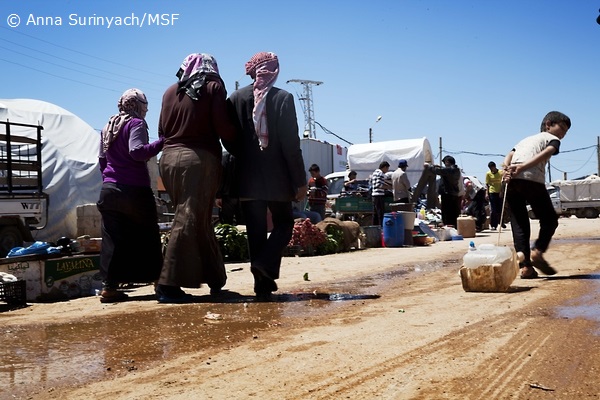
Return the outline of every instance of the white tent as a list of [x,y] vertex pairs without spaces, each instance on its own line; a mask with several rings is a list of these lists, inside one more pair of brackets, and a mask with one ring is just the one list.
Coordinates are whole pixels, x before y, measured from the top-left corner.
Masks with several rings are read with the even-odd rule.
[[390,171],[397,169],[399,160],[404,159],[408,161],[408,167],[406,171],[411,184],[416,184],[421,177],[424,167],[424,162],[433,163],[433,155],[430,144],[426,137],[415,139],[409,139],[350,145],[347,155],[348,159],[349,169],[357,172],[357,179],[367,179],[379,166],[380,162],[387,161],[390,165]]
[[42,138],[42,179],[44,191],[49,197],[48,223],[44,229],[31,232],[36,240],[55,241],[62,236],[75,237],[77,230],[76,209],[78,205],[95,203],[98,199],[102,183],[101,175],[98,167],[99,133],[78,117],[56,105],[37,100],[27,99],[18,99],[4,100],[0,99],[0,120],[33,125],[43,125]]

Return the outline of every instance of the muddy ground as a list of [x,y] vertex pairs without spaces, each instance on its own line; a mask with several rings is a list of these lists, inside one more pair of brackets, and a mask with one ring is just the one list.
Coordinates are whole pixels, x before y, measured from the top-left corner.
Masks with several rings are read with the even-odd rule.
[[[228,292],[218,300],[211,299],[206,288],[188,291],[196,296],[194,305],[158,305],[149,286],[131,290],[129,302],[105,305],[92,297],[51,304],[31,304],[26,308],[0,312],[0,399],[34,399],[253,399],[595,399],[600,397],[600,219],[562,219],[546,259],[560,272],[553,277],[515,281],[508,293],[464,293],[457,271],[469,240],[437,243],[426,247],[371,249],[327,256],[285,258],[275,302],[255,303],[252,296],[252,279],[248,264],[228,264]],[[475,243],[497,243],[498,234],[486,230],[474,239]],[[511,244],[510,230],[500,233],[500,244]]]

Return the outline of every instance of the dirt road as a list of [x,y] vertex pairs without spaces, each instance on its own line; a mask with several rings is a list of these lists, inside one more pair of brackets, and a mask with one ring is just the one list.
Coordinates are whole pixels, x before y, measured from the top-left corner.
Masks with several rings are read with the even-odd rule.
[[[531,280],[516,280],[509,293],[464,293],[456,270],[469,242],[441,242],[428,247],[374,249],[321,257],[285,258],[277,303],[253,303],[251,279],[247,264],[229,265],[228,297],[218,302],[210,301],[207,288],[190,291],[199,297],[198,303],[185,305],[160,305],[151,299],[150,287],[135,290],[129,302],[103,306],[93,297],[61,303],[33,305],[27,308],[0,314],[0,336],[5,350],[11,351],[10,341],[26,332],[41,331],[45,332],[26,341],[45,348],[29,366],[24,360],[0,367],[0,398],[63,399],[97,398],[132,399],[240,399],[253,398],[276,399],[592,399],[600,397],[600,267],[599,236],[600,220],[562,219],[546,259],[560,272],[554,277]],[[474,239],[475,243],[495,243],[499,235],[485,232]],[[78,334],[90,343],[84,352],[74,344]],[[67,335],[73,331],[73,339],[55,342],[51,332]],[[511,243],[509,231],[501,233],[501,244]],[[207,312],[221,314],[220,319],[206,320]],[[84,320],[88,330],[80,329]]]

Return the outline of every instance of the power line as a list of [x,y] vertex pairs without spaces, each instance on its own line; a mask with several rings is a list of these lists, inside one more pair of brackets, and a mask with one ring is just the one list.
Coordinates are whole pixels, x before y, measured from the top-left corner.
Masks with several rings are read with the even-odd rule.
[[314,121],[315,125],[316,124],[327,133],[332,135],[350,145],[352,145],[354,144],[350,142],[338,135],[329,130],[322,125],[317,121]]
[[[88,72],[84,72],[80,70],[55,63],[46,60],[38,59],[38,61],[59,67],[68,70],[83,74],[89,75],[89,76],[114,82],[122,84],[129,85],[131,82],[126,82],[98,75],[92,74]],[[29,58],[29,55],[17,51],[0,45],[0,49],[4,49],[24,56]]]
[[480,156],[491,157],[502,157],[506,156],[504,154],[486,153],[481,153],[466,151],[454,151],[446,149],[445,150],[444,148],[443,153],[459,155],[457,154],[467,154]]
[[153,82],[127,76],[111,72],[98,68],[64,58],[57,56],[53,54],[22,45],[6,39],[0,37],[0,40],[7,42],[22,48],[36,52],[38,54],[43,54],[50,57],[69,63],[73,65],[77,65],[94,70],[113,75],[122,77],[128,79],[134,79],[140,82],[152,85],[159,86]]
[[29,69],[58,78],[81,84],[92,87],[109,91],[118,93],[122,93],[116,90],[96,85],[81,81],[76,80],[58,75],[42,70],[37,69],[20,63],[15,62],[0,58],[0,61],[2,61],[16,65],[25,68]]
[[595,150],[596,146],[592,146],[590,147],[584,148],[568,151],[569,152],[588,149],[593,147],[594,148],[594,152],[592,152],[588,158],[583,164],[582,166],[574,170],[569,171],[565,171],[555,167],[554,165],[550,164],[550,167],[555,170],[564,173],[571,174],[579,171],[585,168],[588,164],[592,157],[596,156],[596,152]]
[[82,55],[98,60],[115,65],[130,69],[136,71],[138,71],[158,76],[164,77],[164,75],[149,71],[144,70],[139,68],[106,59],[90,54],[64,46],[24,33],[16,30],[7,28],[1,25],[0,28],[4,29],[13,33],[19,34],[39,41],[62,49],[70,51],[74,53]]

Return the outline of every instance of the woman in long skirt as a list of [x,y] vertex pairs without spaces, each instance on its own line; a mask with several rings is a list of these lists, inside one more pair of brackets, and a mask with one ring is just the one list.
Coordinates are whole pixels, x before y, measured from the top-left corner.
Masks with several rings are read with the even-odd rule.
[[119,283],[144,283],[155,282],[158,278],[162,264],[161,243],[154,197],[151,187],[147,161],[161,151],[163,144],[162,138],[149,144],[148,128],[144,119],[147,111],[147,102],[145,94],[137,89],[129,89],[121,97],[118,103],[119,113],[111,117],[101,133],[99,163],[103,179],[103,184],[97,205],[102,217],[102,248],[100,256],[100,270],[103,280],[103,289],[99,300],[104,303],[122,301],[128,298],[126,294],[118,290]]

